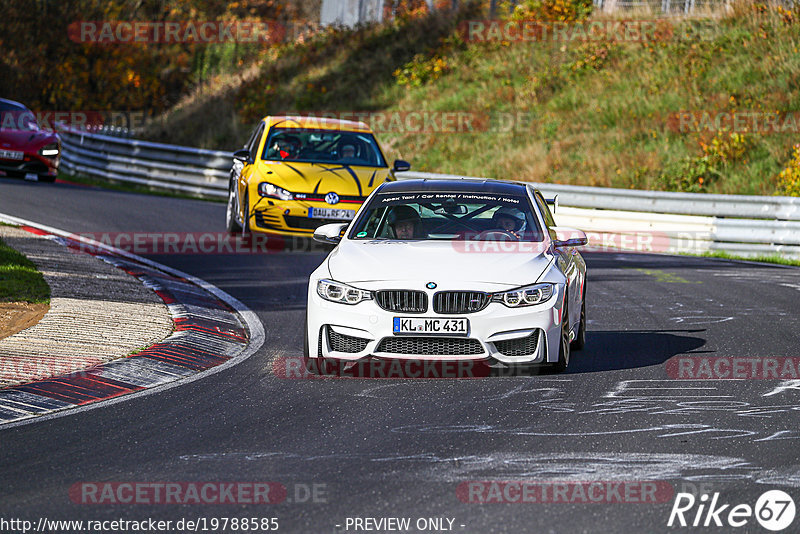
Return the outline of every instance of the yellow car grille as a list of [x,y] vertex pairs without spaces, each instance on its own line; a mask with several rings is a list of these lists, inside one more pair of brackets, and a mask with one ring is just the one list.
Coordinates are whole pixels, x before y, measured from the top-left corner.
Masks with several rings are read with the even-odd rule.
[[338,219],[322,219],[299,216],[287,215],[283,215],[277,211],[257,210],[255,213],[255,223],[258,227],[270,230],[305,232],[309,233],[324,224],[346,222]]
[[280,216],[277,212],[270,212],[263,210],[257,210],[255,213],[255,222],[257,226],[264,228],[270,228],[277,229],[283,226],[283,222]]

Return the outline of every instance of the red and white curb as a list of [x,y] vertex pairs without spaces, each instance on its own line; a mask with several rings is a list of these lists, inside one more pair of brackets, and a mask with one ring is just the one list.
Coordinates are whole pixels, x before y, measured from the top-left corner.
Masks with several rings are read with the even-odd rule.
[[0,213],[0,220],[54,240],[67,247],[91,254],[138,278],[164,300],[174,321],[175,332],[164,340],[134,355],[100,364],[84,370],[10,387],[0,390],[0,429],[53,418],[103,406],[162,391],[220,372],[247,359],[264,344],[264,329],[258,317],[242,303],[215,286],[196,277],[131,253],[58,229]]

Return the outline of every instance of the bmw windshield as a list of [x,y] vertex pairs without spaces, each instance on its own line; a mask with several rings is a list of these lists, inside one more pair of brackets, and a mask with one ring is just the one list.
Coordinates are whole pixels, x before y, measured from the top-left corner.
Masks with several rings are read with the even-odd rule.
[[543,240],[543,234],[527,197],[501,194],[486,194],[478,192],[426,192],[387,193],[374,196],[355,222],[349,237],[356,240],[490,240],[539,242]]

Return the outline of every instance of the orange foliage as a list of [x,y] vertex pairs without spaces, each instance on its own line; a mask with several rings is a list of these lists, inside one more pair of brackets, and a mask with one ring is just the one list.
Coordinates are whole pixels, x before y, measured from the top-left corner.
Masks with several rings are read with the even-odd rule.
[[198,65],[202,66],[206,48],[217,45],[189,43],[128,43],[102,44],[81,42],[67,31],[70,24],[83,21],[143,21],[147,22],[229,20],[244,19],[274,20],[284,17],[300,18],[310,16],[290,0],[242,0],[235,2],[220,0],[82,0],[31,2],[27,0],[4,0],[0,28],[0,96],[21,101],[33,109],[50,110],[136,110],[154,114],[168,108],[197,81]]

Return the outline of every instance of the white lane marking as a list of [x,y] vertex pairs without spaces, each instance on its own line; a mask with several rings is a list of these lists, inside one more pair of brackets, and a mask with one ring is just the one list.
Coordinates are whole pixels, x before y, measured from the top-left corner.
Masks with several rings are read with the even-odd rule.
[[537,397],[540,399],[551,399],[561,393],[565,393],[563,389],[556,387],[549,387],[542,382],[550,382],[563,383],[572,382],[572,379],[544,379],[546,378],[537,379],[531,378],[509,390],[503,392],[503,393],[486,397],[482,400],[488,401],[497,400],[504,400],[516,395],[524,395],[538,393]]
[[670,320],[680,324],[695,325],[713,324],[716,323],[726,322],[734,319],[736,317],[730,316],[701,316],[691,316],[671,317]]
[[795,487],[800,487],[800,465],[790,465],[779,468],[762,470],[755,480],[757,484],[780,485]]
[[[800,404],[792,403],[792,399],[787,399],[788,403],[776,404],[761,404],[736,400],[739,388],[736,384],[737,380],[689,380],[683,381],[651,379],[649,380],[624,380],[617,383],[612,390],[603,396],[610,401],[592,403],[589,409],[575,411],[580,415],[594,414],[641,413],[649,415],[680,415],[685,416],[703,414],[728,413],[747,418],[785,418],[786,414],[795,415],[800,411]],[[756,387],[773,388],[767,393],[762,393],[759,397],[767,397],[788,391],[800,391],[800,380],[786,380],[777,386],[772,386],[768,383],[758,383]]]
[[398,453],[394,454],[349,452],[315,455],[275,451],[254,451],[250,452],[211,453],[178,456],[180,460],[188,462],[226,461],[259,462],[267,470],[293,472],[296,463],[305,466],[313,460],[331,460],[356,463],[362,466],[365,462],[396,463],[400,466],[385,471],[387,477],[403,477],[414,480],[459,481],[470,479],[510,479],[516,477],[524,477],[538,480],[579,481],[673,480],[677,479],[723,483],[747,481],[763,484],[800,487],[800,466],[788,465],[777,468],[761,468],[742,458],[684,453],[587,452],[580,451],[532,453],[494,451],[488,454],[447,456],[438,452]]
[[[520,395],[532,393],[539,393],[538,398],[550,399],[565,391],[555,386],[558,384],[565,384],[573,381],[572,379],[537,377],[518,377],[525,382],[515,386],[511,389],[498,394],[481,397],[480,401],[485,402],[497,400],[503,400],[516,395]],[[418,386],[420,382],[416,381],[408,381],[384,384],[366,388],[354,394],[355,397],[378,398],[382,398],[382,395],[376,394],[382,390],[398,388],[413,388]],[[551,387],[544,382],[554,383]],[[470,399],[469,402],[474,403],[476,399]],[[452,386],[451,382],[448,386]]]
[[558,437],[575,438],[591,436],[610,436],[630,434],[657,433],[655,437],[662,438],[674,437],[695,434],[714,434],[710,439],[718,440],[740,438],[758,434],[758,432],[744,429],[732,428],[722,428],[704,424],[668,424],[600,431],[560,432],[543,430],[532,427],[503,428],[486,424],[476,424],[472,425],[410,425],[393,428],[390,432],[403,433],[423,433],[444,434],[465,433],[496,434],[518,436]]
[[755,440],[753,441],[767,441],[796,439],[800,439],[800,432],[793,430],[783,430],[774,433],[767,437]]
[[392,388],[409,385],[405,382],[398,382],[396,383],[384,384],[364,389],[354,395],[357,397],[374,398],[381,398],[383,397],[375,394],[375,393],[381,390],[389,388]]
[[210,453],[183,455],[177,457],[179,460],[190,461],[225,460],[231,459],[236,460],[244,460],[248,461],[259,460],[267,458],[295,458],[300,456],[294,453],[270,452],[225,452],[223,453]]
[[[488,423],[452,425],[411,425],[394,428],[392,432],[450,434],[467,433],[566,438],[639,434],[651,434],[657,438],[672,438],[693,435],[704,435],[710,440],[747,439],[751,441],[791,440],[800,439],[800,432],[775,428],[764,429],[761,425],[754,427],[744,421],[774,418],[784,421],[787,415],[798,415],[800,404],[758,405],[736,400],[735,391],[730,391],[731,381],[680,381],[657,379],[643,380],[623,380],[614,385],[601,402],[594,402],[583,408],[562,399],[554,399],[561,403],[559,412],[568,412],[577,417],[625,413],[626,414],[687,416],[729,414],[741,418],[736,425],[696,423],[668,424],[661,421],[606,427],[600,430],[551,431],[540,426],[514,427],[509,428]],[[510,411],[525,411],[519,409],[554,401],[538,398],[534,401],[525,402],[524,398],[516,397],[523,400],[521,407]],[[537,388],[525,390],[523,384],[514,394],[538,393],[548,388]],[[558,395],[559,391],[553,387],[553,394]]]
[[[676,380],[643,379],[639,380],[621,380],[612,391],[603,396],[607,398],[629,398],[642,399],[646,398],[669,399],[702,398],[733,398],[733,395],[709,395],[702,392],[709,391],[714,392],[719,391],[718,387],[707,380],[681,380],[679,385]],[[695,382],[699,385],[691,385]]]
[[774,387],[771,391],[767,393],[761,396],[767,397],[782,393],[791,390],[796,391],[800,391],[800,380],[783,380],[779,385]]
[[43,415],[0,425],[1,430],[24,425],[37,423],[116,404],[122,402],[161,392],[202,379],[226,370],[248,359],[264,344],[265,332],[262,324],[257,315],[240,301],[212,284],[195,276],[123,250],[62,230],[6,214],[0,213],[0,221],[18,225],[30,226],[58,236],[73,239],[149,266],[175,276],[188,280],[201,287],[232,307],[242,318],[250,334],[249,343],[242,352],[220,365],[176,381],[109,399],[76,407],[69,407]]

